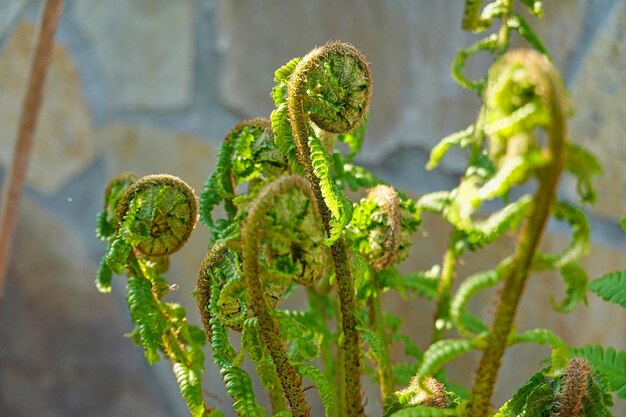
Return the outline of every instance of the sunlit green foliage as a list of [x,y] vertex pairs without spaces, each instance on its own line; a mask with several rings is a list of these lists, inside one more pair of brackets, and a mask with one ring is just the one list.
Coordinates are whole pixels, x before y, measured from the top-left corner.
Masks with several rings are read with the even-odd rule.
[[[597,197],[592,181],[603,169],[593,154],[570,141],[564,125],[571,110],[561,81],[549,61],[549,53],[520,11],[542,16],[542,0],[521,0],[516,10],[511,0],[466,0],[463,29],[490,34],[458,52],[451,69],[455,80],[479,94],[483,102],[475,123],[444,138],[433,148],[426,169],[437,169],[451,149],[459,148],[468,162],[456,188],[431,192],[413,200],[358,164],[358,154],[364,145],[372,78],[365,58],[351,45],[333,41],[277,69],[271,94],[275,107],[269,118],[242,121],[227,134],[201,194],[199,214],[192,190],[177,179],[164,175],[141,178],[127,173],[114,178],[106,189],[103,211],[98,215],[96,235],[108,245],[97,272],[96,287],[102,292],[111,292],[113,274],[127,275],[127,301],[134,327],[131,338],[143,348],[149,364],[168,358],[192,417],[220,417],[222,412],[206,406],[201,385],[206,339],[238,416],[309,417],[311,393],[318,393],[326,416],[363,417],[362,373],[379,385],[383,409],[371,412],[384,417],[484,417],[493,412],[489,405],[502,355],[509,346],[532,342],[551,347],[550,366],[534,375],[495,415],[499,417],[610,416],[611,391],[626,399],[626,353],[598,346],[571,347],[549,329],[514,329],[515,310],[526,281],[535,272],[558,271],[566,287],[562,301],[551,300],[556,311],[566,314],[587,301],[587,290],[626,308],[625,272],[614,272],[590,282],[580,262],[589,251],[590,226],[584,210],[573,202],[558,200],[555,192],[561,172],[574,178],[580,203],[593,203]],[[188,323],[182,306],[163,300],[171,287],[165,276],[169,255],[182,247],[199,217],[211,233],[210,247],[198,274],[195,296],[205,332]],[[399,272],[420,225],[434,215],[448,223],[451,237],[442,260],[427,259],[428,271]],[[494,262],[489,269],[464,276],[456,271],[467,251],[477,252],[508,237],[518,240],[514,252]],[[483,354],[471,392],[446,379],[447,363],[474,350]],[[546,253],[538,245],[549,218],[568,224],[572,240],[559,253]],[[385,310],[392,292],[413,303],[435,302],[435,317],[401,317]],[[465,76],[466,61],[482,50],[494,55],[494,65],[485,76],[472,81]],[[483,318],[473,303],[479,293],[502,284],[494,319]],[[422,346],[405,333],[408,326],[432,331],[432,342]],[[508,52],[512,33],[519,34],[534,51]],[[301,307],[289,309],[281,302],[296,293]],[[246,362],[252,363],[256,375],[248,374]]]

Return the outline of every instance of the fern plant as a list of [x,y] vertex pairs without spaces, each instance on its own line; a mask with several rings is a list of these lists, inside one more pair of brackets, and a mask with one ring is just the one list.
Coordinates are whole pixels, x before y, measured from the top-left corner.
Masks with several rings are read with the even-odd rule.
[[[453,77],[463,86],[474,90],[484,99],[476,123],[443,139],[433,150],[426,168],[434,170],[453,146],[467,153],[467,167],[457,187],[410,198],[353,161],[363,145],[372,84],[368,62],[354,46],[335,40],[277,69],[271,94],[276,107],[269,117],[246,120],[233,127],[223,142],[214,172],[207,179],[198,204],[192,190],[178,178],[160,174],[142,178],[126,173],[114,178],[105,190],[104,209],[98,216],[97,235],[109,244],[98,271],[96,288],[109,293],[113,273],[127,275],[128,306],[136,328],[132,336],[151,364],[164,357],[170,360],[182,394],[193,417],[220,416],[224,413],[205,403],[201,386],[206,341],[223,380],[235,413],[241,416],[310,416],[308,380],[317,391],[327,416],[365,416],[362,381],[367,374],[377,383],[384,407],[375,413],[386,417],[463,416],[611,416],[612,392],[626,399],[626,352],[595,346],[572,347],[548,329],[514,329],[513,322],[527,279],[536,271],[558,270],[566,286],[565,298],[552,307],[565,314],[587,299],[588,291],[626,308],[626,271],[610,273],[591,282],[579,263],[589,250],[589,224],[583,210],[575,202],[559,200],[556,191],[561,174],[571,174],[576,180],[581,204],[594,202],[593,178],[603,170],[593,155],[570,141],[566,120],[571,111],[565,90],[546,49],[511,0],[466,0],[462,28],[480,33],[501,22],[493,33],[459,52],[452,66]],[[170,286],[164,277],[169,255],[182,247],[199,219],[212,232],[207,254],[199,270],[195,295],[204,331],[188,322],[183,307],[162,301]],[[505,349],[524,342],[550,346],[549,365],[539,371],[498,410],[492,408],[491,399]],[[423,212],[436,213],[452,226],[449,243],[440,263],[428,270],[401,274],[396,266],[407,257],[412,238],[421,225]],[[412,293],[437,306],[433,320],[416,324],[432,331],[432,343],[421,347],[401,331],[403,319],[386,312],[381,297],[390,290],[403,296]],[[457,278],[457,265],[467,251],[480,251],[507,234],[517,234],[517,249],[492,269]],[[448,385],[444,368],[451,359],[475,350],[482,353],[469,394]],[[571,243],[560,253],[541,253],[539,245],[549,217],[570,225]],[[468,310],[469,301],[482,290],[501,284],[495,313],[490,325]],[[485,77],[472,81],[464,75],[465,62],[479,51],[490,51],[496,61]],[[281,309],[281,302],[302,287],[309,303],[298,311]],[[509,51],[510,38],[515,32],[527,41],[530,49]],[[479,215],[482,205],[498,199],[504,207],[486,217]],[[522,0],[520,5],[539,17],[542,10],[540,0]],[[268,398],[262,400],[253,389],[254,377],[261,382]],[[535,192],[517,197],[519,189],[535,183]],[[251,376],[243,365],[247,356],[257,373]],[[404,349],[404,359],[391,354],[399,347]],[[363,195],[354,203],[347,195]]]

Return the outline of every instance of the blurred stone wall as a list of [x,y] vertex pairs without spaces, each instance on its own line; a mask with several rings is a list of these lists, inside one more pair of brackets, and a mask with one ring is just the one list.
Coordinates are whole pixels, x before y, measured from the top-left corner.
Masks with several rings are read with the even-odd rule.
[[[435,173],[423,170],[430,149],[441,137],[466,127],[477,115],[479,99],[450,80],[449,68],[457,48],[469,45],[476,37],[460,30],[462,2],[449,0],[317,0],[67,0],[56,42],[5,295],[0,302],[0,416],[187,416],[168,365],[146,366],[142,353],[123,334],[132,330],[124,300],[124,279],[115,279],[113,297],[97,293],[92,279],[104,246],[93,237],[95,216],[102,203],[102,192],[109,177],[124,169],[142,174],[166,172],[183,177],[198,191],[211,171],[221,139],[240,118],[270,114],[273,71],[289,60],[332,38],[353,42],[370,60],[375,83],[367,143],[360,161],[382,177],[414,195],[455,186],[464,165],[460,154],[452,154]],[[626,239],[615,221],[626,212],[626,3],[622,0],[547,0],[545,19],[532,22],[547,44],[570,89],[575,111],[570,127],[572,139],[593,149],[604,163],[606,173],[598,182],[599,204],[587,210],[592,219],[594,247],[585,264],[592,277],[626,266]],[[531,279],[517,322],[518,328],[550,327],[572,344],[601,343],[626,350],[626,313],[590,295],[589,304],[564,317],[549,308],[550,294],[561,295],[563,287],[555,276],[544,275]],[[0,0],[0,162],[5,169],[11,156],[40,5],[40,0]],[[180,285],[172,297],[186,305],[194,322],[198,320],[191,296],[197,268],[205,252],[208,233],[201,226],[185,249],[173,257],[169,278]],[[538,367],[548,350],[538,347],[509,350],[494,400],[499,404]],[[403,269],[427,268],[441,260],[449,230],[444,223],[428,216],[424,223],[430,239],[416,238],[412,259]],[[387,305],[407,317],[407,327],[423,346],[428,340],[432,306],[417,299],[406,303],[389,296]],[[491,267],[513,248],[514,242],[506,239],[495,248],[465,257],[460,275]],[[226,409],[229,403],[215,367],[209,366],[205,383],[207,400]],[[469,382],[476,355],[453,362],[451,375],[456,381]],[[567,231],[554,224],[544,242],[545,249],[563,247]],[[474,310],[488,314],[495,309],[487,294],[475,301]],[[469,66],[472,74],[483,74],[487,63],[476,61]],[[565,181],[560,191],[565,198],[573,197],[573,183]],[[375,411],[378,401],[374,390],[369,390],[368,408]],[[623,400],[615,415],[626,415]]]

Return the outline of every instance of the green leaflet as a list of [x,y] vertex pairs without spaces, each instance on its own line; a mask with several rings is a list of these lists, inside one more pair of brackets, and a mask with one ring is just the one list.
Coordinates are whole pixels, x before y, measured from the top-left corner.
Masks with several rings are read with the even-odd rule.
[[596,200],[596,191],[593,185],[593,178],[603,174],[603,168],[596,156],[588,150],[569,141],[567,144],[564,169],[576,177],[577,183],[577,191],[582,203],[594,203]]
[[511,345],[519,343],[526,343],[533,342],[542,345],[547,344],[551,346],[552,349],[550,375],[555,375],[561,371],[567,366],[569,358],[569,353],[567,344],[550,330],[538,328],[540,329],[533,329],[522,333],[518,333],[510,336],[509,343]]
[[344,143],[349,147],[349,151],[345,158],[345,163],[350,163],[354,158],[361,150],[363,144],[365,140],[366,122],[364,122],[355,129],[350,132],[343,134],[338,135],[338,140],[343,143]]
[[157,300],[152,291],[152,284],[147,280],[139,276],[130,276],[127,282],[127,300],[132,318],[136,328],[135,334],[140,345],[144,347],[146,358],[151,365],[159,360],[159,351],[164,350],[163,341],[163,335],[169,325],[163,316]]
[[332,215],[330,222],[330,234],[325,243],[328,246],[332,245],[341,235],[344,229],[349,223],[352,217],[353,206],[351,201],[347,199],[339,188],[330,177],[330,168],[332,162],[328,154],[318,138],[314,136],[309,136],[309,143],[311,151],[310,156],[314,174],[320,182],[320,187],[322,196]]
[[455,409],[442,408],[419,406],[415,406],[413,407],[405,408],[394,413],[389,415],[389,417],[450,417],[459,415]]
[[570,348],[570,355],[573,357],[584,357],[589,361],[596,371],[605,376],[608,382],[610,392],[616,392],[619,398],[626,399],[626,351],[618,351],[610,347],[606,348],[596,345],[587,345],[580,348]]
[[466,242],[470,250],[474,250],[485,246],[493,242],[510,231],[517,230],[528,214],[532,203],[532,196],[526,194],[516,201],[507,205],[502,209],[492,214],[485,220],[475,222],[466,232]]
[[547,380],[544,374],[545,369],[533,375],[525,384],[516,391],[511,400],[504,404],[494,417],[517,417],[523,414],[528,400],[537,389],[547,385]]
[[436,342],[428,347],[428,348],[424,353],[423,359],[417,374],[419,375],[420,381],[422,381],[427,377],[436,374],[442,367],[446,363],[463,354],[468,352],[477,347],[476,342],[472,340],[458,339],[445,339]]
[[119,275],[123,274],[126,268],[126,262],[131,252],[132,248],[125,240],[125,239],[121,237],[115,239],[110,245],[106,254],[104,258],[106,263],[110,269]]
[[224,141],[220,148],[214,173],[206,180],[203,190],[200,196],[200,219],[203,224],[209,228],[213,228],[212,210],[225,198],[232,195],[234,191],[230,181],[228,172],[231,166],[232,146],[231,141]]
[[383,351],[384,351],[383,342],[374,331],[364,327],[358,326],[357,328],[362,339],[369,348],[369,350],[375,362],[379,364],[384,360],[384,356]]
[[462,283],[450,304],[450,317],[460,333],[466,337],[470,336],[471,333],[467,327],[463,318],[466,313],[466,306],[470,299],[479,291],[493,286],[500,282],[504,277],[504,271],[510,263],[510,259],[508,257],[494,270],[485,271],[477,273],[465,279]]
[[103,293],[107,293],[111,292],[112,271],[105,257],[103,257],[100,262],[97,272],[96,281],[96,286],[99,292]]
[[274,132],[275,142],[280,153],[288,159],[290,167],[294,173],[302,174],[302,169],[297,160],[297,156],[295,141],[293,135],[289,118],[287,101],[286,99],[289,79],[295,68],[301,59],[295,57],[286,64],[275,71],[274,81],[276,84],[271,93],[276,109],[272,111],[270,118],[272,130]]
[[378,272],[378,278],[382,289],[389,288],[399,292],[401,296],[406,297],[406,291],[412,291],[430,300],[436,299],[437,291],[437,287],[440,274],[440,269],[439,265],[435,265],[429,271],[413,272],[402,275],[394,268],[383,270]]
[[280,333],[285,339],[291,343],[288,347],[289,360],[298,362],[314,360],[318,355],[320,350],[320,345],[323,337],[316,325],[316,319],[308,312],[293,312],[281,310],[274,311],[275,316],[278,320]]
[[200,382],[200,374],[194,370],[181,363],[174,363],[173,370],[177,380],[181,394],[189,409],[192,417],[205,417],[206,407],[202,395],[202,390]]
[[424,195],[417,200],[416,204],[419,209],[429,212],[443,214],[446,209],[450,204],[453,197],[452,192],[448,191],[439,191],[430,193]]
[[589,285],[589,290],[605,300],[619,305],[622,307],[626,308],[626,270],[621,271],[616,271],[608,273],[599,278],[592,281]]
[[447,153],[451,147],[457,146],[463,149],[469,144],[469,141],[474,133],[475,129],[475,125],[471,125],[463,130],[452,134],[441,139],[439,143],[431,150],[430,157],[426,165],[426,170],[432,170],[436,168]]
[[325,414],[327,416],[331,416],[335,406],[336,400],[330,384],[323,372],[313,365],[299,364],[297,367],[299,372],[302,376],[311,380],[317,388],[320,397],[324,406]]
[[227,329],[220,321],[215,313],[218,309],[218,305],[219,283],[214,279],[211,284],[211,297],[209,305],[209,310],[212,314],[210,319],[211,335],[211,347],[213,351],[213,359],[215,363],[220,369],[227,393],[233,400],[233,407],[237,413],[243,417],[259,417],[267,415],[266,411],[256,402],[251,380],[248,374],[243,370],[238,367],[233,365],[236,355],[235,349],[229,343]]
[[626,232],[626,216],[625,217],[621,217],[623,218],[620,220],[620,225],[622,229]]

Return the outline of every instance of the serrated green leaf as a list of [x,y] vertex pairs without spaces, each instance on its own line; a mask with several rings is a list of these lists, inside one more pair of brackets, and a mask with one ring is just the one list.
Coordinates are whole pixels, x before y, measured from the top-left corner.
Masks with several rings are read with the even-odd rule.
[[465,353],[469,352],[477,346],[473,340],[457,339],[445,339],[436,342],[430,346],[424,353],[423,359],[418,372],[421,382],[427,377],[436,374],[442,367],[446,363]]
[[311,380],[316,386],[324,408],[326,416],[331,416],[336,402],[335,395],[328,380],[322,371],[313,365],[299,364],[297,367],[299,372],[302,376]]
[[616,271],[608,273],[597,279],[590,282],[589,286],[589,290],[605,300],[619,305],[622,307],[626,308],[626,270],[621,271]]

